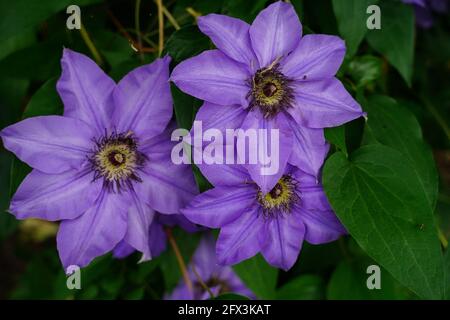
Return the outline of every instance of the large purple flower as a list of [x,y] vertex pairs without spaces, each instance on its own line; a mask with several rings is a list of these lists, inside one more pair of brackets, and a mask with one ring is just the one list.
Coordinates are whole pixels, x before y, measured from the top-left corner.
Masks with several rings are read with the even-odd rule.
[[[217,264],[215,252],[215,242],[213,236],[209,234],[203,237],[196,251],[188,268],[188,274],[193,284],[192,290],[190,290],[183,279],[170,295],[165,298],[169,300],[203,300],[211,298],[211,293],[215,296],[224,293],[231,292],[243,295],[250,298],[256,298],[252,292],[246,287],[234,272],[231,267],[224,267]],[[209,287],[206,290],[205,286]]]
[[149,229],[155,216],[154,210],[164,213],[175,213],[189,201],[197,191],[189,166],[176,166],[171,162],[170,153],[172,146],[168,124],[172,116],[172,102],[168,79],[170,58],[166,57],[132,71],[117,84],[106,75],[92,60],[81,54],[65,49],[62,60],[62,74],[56,86],[65,107],[64,116],[44,116],[27,119],[6,128],[0,132],[5,147],[34,169],[23,181],[12,200],[9,211],[20,219],[34,217],[53,221],[62,219],[57,238],[58,251],[64,267],[71,265],[85,266],[94,258],[111,250],[122,240],[143,254],[143,259],[150,259],[152,255],[149,245]]
[[[188,221],[182,214],[161,214],[157,212],[154,212],[154,217],[149,229],[149,237],[148,235],[150,251],[153,258],[159,256],[166,248],[167,237],[164,230],[164,227],[173,227],[178,226],[187,232],[191,233],[204,229]],[[128,256],[135,251],[135,248],[130,245],[123,239],[114,249],[113,256],[120,259]]]
[[319,154],[325,155],[326,145],[321,128],[336,126],[359,117],[363,114],[360,106],[345,89],[339,80],[334,77],[342,62],[345,52],[345,42],[336,36],[322,35],[307,35],[302,38],[302,27],[292,5],[282,2],[278,2],[271,5],[260,13],[251,25],[237,19],[222,15],[212,14],[198,18],[199,29],[211,38],[218,49],[206,51],[197,56],[180,63],[173,71],[171,78],[182,91],[206,101],[197,116],[196,120],[203,120],[203,126],[217,128],[260,128],[280,130],[280,172],[272,177],[261,177],[260,166],[252,166],[248,168],[253,179],[262,188],[267,191],[275,185],[288,162],[316,176],[324,159],[317,159],[311,150],[320,149]]
[[226,265],[235,264],[260,252],[271,265],[287,270],[296,262],[304,240],[314,244],[319,244],[333,241],[346,232],[332,210],[323,191],[322,187],[315,177],[300,170],[294,166],[288,165],[285,172],[272,190],[265,194],[252,180],[243,166],[235,165],[201,165],[200,169],[207,179],[213,183],[214,188],[197,196],[186,208],[181,211],[188,219],[198,224],[213,228],[221,228],[216,247],[216,251],[219,264]]

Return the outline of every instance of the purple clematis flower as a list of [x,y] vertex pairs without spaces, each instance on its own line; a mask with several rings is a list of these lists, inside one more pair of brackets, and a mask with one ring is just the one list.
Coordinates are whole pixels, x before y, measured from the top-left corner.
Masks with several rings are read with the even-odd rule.
[[[238,294],[254,299],[257,297],[246,287],[234,272],[231,267],[224,267],[217,264],[215,253],[215,242],[213,236],[209,234],[202,238],[199,245],[194,254],[192,261],[188,267],[188,274],[193,284],[193,290],[189,290],[185,282],[181,281],[171,294],[165,298],[169,300],[205,300],[211,298],[211,293],[215,296],[224,293],[232,292]],[[210,292],[205,288],[205,284],[209,288]]]
[[[164,227],[173,227],[178,226],[190,233],[196,232],[202,230],[202,228],[194,224],[188,220],[181,214],[174,214],[170,215],[154,212],[154,218],[149,230],[149,237],[148,235],[150,251],[152,254],[152,258],[159,256],[166,248],[167,237],[164,231]],[[134,252],[135,248],[130,245],[123,239],[115,248],[113,251],[113,256],[120,259],[128,256]]]
[[321,244],[335,240],[346,232],[332,210],[323,191],[321,184],[317,182],[315,177],[302,171],[294,166],[288,165],[283,175],[272,190],[266,194],[253,182],[247,171],[243,166],[235,165],[199,165],[200,169],[207,179],[213,184],[214,188],[199,195],[185,208],[180,211],[192,222],[212,228],[221,228],[216,247],[216,252],[219,264],[224,265],[232,265],[249,258],[261,252],[266,261],[272,265],[286,270],[290,269],[296,261],[304,240],[312,244]]
[[415,16],[416,20],[416,24],[420,27],[424,29],[430,28],[434,24],[433,13],[434,12],[441,14],[447,13],[448,9],[448,0],[402,0],[404,3],[409,4],[414,6]]
[[[334,77],[342,62],[346,50],[344,41],[335,36],[325,35],[307,35],[302,37],[302,27],[292,5],[282,2],[276,2],[265,9],[257,16],[252,25],[231,17],[215,14],[199,17],[198,24],[200,30],[211,38],[217,49],[204,52],[179,64],[172,73],[171,80],[183,91],[205,101],[195,120],[203,120],[203,127],[228,128],[280,129],[280,172],[270,177],[260,175],[260,164],[247,167],[253,180],[265,191],[271,190],[282,174],[287,163],[293,164],[312,174],[317,176],[323,161],[316,155],[326,155],[327,146],[321,128],[337,126],[364,115],[360,106],[349,94],[339,80]],[[320,151],[315,154],[312,150]]]
[[34,169],[21,184],[11,202],[9,211],[20,219],[34,217],[53,221],[62,219],[57,237],[57,245],[61,261],[66,269],[69,265],[86,266],[95,257],[107,253],[123,241],[142,253],[145,261],[153,256],[149,246],[149,230],[155,217],[154,210],[168,214],[178,212],[197,192],[191,169],[187,166],[177,166],[172,163],[170,154],[173,144],[170,140],[171,128],[168,124],[172,116],[172,102],[168,80],[170,58],[157,59],[154,63],[134,69],[117,84],[111,79],[89,58],[65,48],[62,60],[62,74],[56,86],[65,107],[64,116],[45,116],[30,118],[6,128],[0,132],[5,147]]

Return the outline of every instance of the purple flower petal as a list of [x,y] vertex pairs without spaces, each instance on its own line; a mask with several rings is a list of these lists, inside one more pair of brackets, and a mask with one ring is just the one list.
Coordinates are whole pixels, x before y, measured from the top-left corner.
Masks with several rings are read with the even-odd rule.
[[274,61],[279,58],[286,56],[297,46],[301,38],[302,32],[302,27],[294,8],[291,4],[278,1],[260,12],[252,24],[249,31],[253,49],[258,59],[260,67],[267,67]]
[[73,220],[62,220],[57,237],[57,244],[59,255],[65,269],[71,265],[76,265],[80,267],[86,266],[96,257],[105,254],[114,248],[123,238],[126,232],[127,218],[127,209],[129,205],[122,195],[103,191],[100,195],[95,204],[79,217]]
[[169,78],[169,69],[170,57],[166,57],[161,59],[157,59],[152,63],[135,69],[126,75],[119,83],[113,93],[115,108],[113,120],[117,132],[125,132],[132,131],[139,137],[149,138],[163,132],[172,117],[172,99],[170,91]]
[[69,171],[59,174],[46,174],[34,169],[24,180],[19,187],[12,199],[9,211],[13,213],[18,219],[37,218],[53,221],[65,219],[73,219],[78,217],[86,210],[91,207],[99,195],[101,188],[101,182],[97,181],[93,183],[93,175],[89,173],[82,173],[74,171]]
[[94,133],[91,129],[85,122],[75,119],[59,116],[41,116],[23,120],[4,129],[0,132],[5,148],[16,154],[17,157],[28,164],[32,167],[46,173],[60,173],[72,169],[80,169],[83,163],[86,162],[86,155],[93,147],[93,141]]
[[305,227],[298,214],[292,212],[286,215],[279,214],[279,215],[266,222],[263,230],[264,236],[261,246],[261,252],[267,262],[273,266],[280,268],[286,271],[292,267],[296,261],[300,252],[305,234]]
[[149,237],[150,226],[153,222],[156,214],[154,210],[153,210],[139,199],[137,195],[132,191],[129,198],[131,205],[128,210],[127,229],[124,240],[134,248],[143,254],[140,262],[152,259],[152,253],[150,247],[150,235]]
[[298,123],[304,126],[312,128],[320,128],[337,126],[355,119],[364,115],[361,107],[346,90],[340,81],[335,78],[331,78],[319,81],[297,82],[295,86],[295,107],[287,110],[296,121]]
[[239,128],[242,124],[248,112],[239,105],[231,105],[225,106],[207,102],[204,103],[197,113],[195,120],[202,122],[202,126],[203,132],[211,128],[220,130],[225,138],[226,129],[234,129]]
[[[166,250],[167,243],[166,242],[166,235],[164,231],[163,225],[156,220],[158,219],[154,219],[153,223],[150,225],[149,232],[149,241],[150,251],[153,259],[154,258],[158,256],[162,253],[162,252]],[[156,217],[160,216],[158,213]]]
[[301,206],[295,205],[293,210],[299,214],[301,220],[305,226],[305,240],[312,244],[321,244],[333,241],[346,234],[346,230],[345,229],[336,216],[333,211],[329,210],[326,211],[306,209]]
[[191,270],[193,265],[195,266],[195,270],[204,282],[208,280],[213,276],[216,269],[221,268],[217,263],[216,259],[215,248],[215,240],[211,233],[207,233],[201,240],[192,258],[192,261],[189,269]]
[[[254,182],[260,187],[263,193],[269,192],[276,184],[283,174],[292,151],[293,143],[292,131],[289,129],[288,120],[283,113],[279,113],[276,118],[270,119],[263,117],[260,111],[256,110],[250,112],[244,121],[242,128],[243,130],[252,129],[267,129],[267,137],[262,135],[263,140],[258,136],[258,143],[249,145],[248,146],[245,166]],[[276,170],[276,160],[278,163],[278,170],[270,173],[267,169],[270,165],[266,166],[262,164],[260,160],[268,163],[270,159],[258,159],[258,164],[249,164],[249,155],[259,155],[261,151],[263,155],[272,154],[272,165]],[[274,146],[270,143],[271,137],[274,134],[273,129],[278,129],[279,135],[279,139],[276,143],[279,149],[279,157],[274,156],[273,151]],[[262,169],[263,169],[266,174],[263,174]]]
[[317,177],[327,154],[329,149],[329,146],[326,141],[322,129],[318,129],[308,128],[298,124],[289,116],[287,123],[292,131],[293,143],[292,152],[289,159],[289,163],[294,165],[311,174]]
[[242,104],[246,103],[246,96],[250,89],[246,82],[250,75],[243,64],[237,63],[218,50],[208,50],[192,58],[188,59],[176,66],[171,75],[171,80],[183,91],[197,98],[222,105]]
[[98,134],[104,133],[105,128],[109,127],[111,115],[113,111],[112,97],[111,95],[115,85],[114,81],[99,68],[96,63],[86,56],[68,49],[64,49],[63,56],[61,61],[62,69],[62,73],[57,85],[57,89],[64,104],[64,115],[68,117],[79,119],[91,125]]
[[304,80],[318,80],[335,76],[343,60],[346,50],[344,41],[337,36],[323,35],[304,35],[296,49],[283,60],[282,65],[282,72],[287,77],[301,81]]
[[250,25],[241,20],[223,15],[214,14],[198,17],[198,26],[202,32],[211,38],[216,47],[232,59],[250,66],[256,62],[256,57],[252,49],[250,41],[249,32]]
[[121,241],[120,241],[118,245],[114,248],[113,253],[114,258],[121,259],[125,258],[130,255],[136,250],[125,241],[123,240]]
[[135,183],[134,187],[139,197],[153,209],[161,213],[170,214],[178,213],[180,208],[185,207],[198,192],[191,166],[183,164],[177,165],[172,162],[170,150],[175,143],[171,141],[167,130],[164,133],[155,137],[149,141],[142,147],[148,159],[146,165],[139,173],[142,182]]
[[234,221],[222,227],[217,242],[216,251],[218,263],[222,265],[232,265],[256,255],[260,250],[260,237],[262,237],[264,222],[263,217],[259,206],[256,202],[254,205],[239,213],[242,214]]
[[209,190],[199,195],[185,208],[180,212],[193,222],[202,225],[212,228],[218,228],[228,224],[229,223],[238,218],[242,211],[244,211],[256,201],[256,191],[254,187],[250,185],[238,185],[234,186],[220,186]]

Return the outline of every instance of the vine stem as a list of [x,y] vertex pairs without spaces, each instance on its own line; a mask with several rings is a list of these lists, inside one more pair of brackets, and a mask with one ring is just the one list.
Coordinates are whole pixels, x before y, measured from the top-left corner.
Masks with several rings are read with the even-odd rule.
[[103,60],[99,52],[95,46],[88,33],[86,29],[82,23],[81,24],[80,33],[83,40],[91,52],[98,65],[103,65]]
[[178,246],[173,236],[172,231],[170,228],[166,228],[165,230],[167,237],[176,257],[181,272],[185,283],[191,293],[193,293],[193,285],[191,280],[189,277],[187,270],[186,265],[181,254]]
[[159,51],[159,56],[161,56],[163,50],[164,42],[164,22],[163,7],[162,0],[156,0],[157,5],[158,9],[158,17],[159,37],[159,41],[158,45]]
[[214,298],[214,295],[210,288],[207,285],[200,276],[194,264],[192,264],[192,269],[197,279],[199,284],[207,291],[211,298]]
[[[139,48],[142,48],[142,41],[140,29],[140,14],[141,0],[136,0],[135,7],[135,27],[138,45]],[[139,55],[142,62],[144,60],[144,56],[142,50],[139,50]]]

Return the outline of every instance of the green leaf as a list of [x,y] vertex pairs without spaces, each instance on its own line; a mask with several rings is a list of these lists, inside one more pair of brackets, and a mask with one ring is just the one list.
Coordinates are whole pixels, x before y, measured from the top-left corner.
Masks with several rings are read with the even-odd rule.
[[322,278],[316,275],[302,275],[291,280],[286,284],[277,290],[276,297],[277,299],[286,300],[318,300],[324,298],[324,286]]
[[351,56],[354,55],[357,50],[367,31],[366,23],[368,16],[366,12],[368,5],[377,4],[378,0],[332,0],[333,8],[336,18],[340,35],[344,38],[347,48],[347,55]]
[[356,88],[362,88],[370,84],[381,77],[382,71],[382,61],[380,58],[370,55],[364,55],[366,56],[356,57],[348,64],[347,72],[352,78],[356,85]]
[[171,90],[173,99],[175,114],[178,126],[185,129],[189,130],[192,126],[197,110],[201,107],[202,101],[184,93],[174,85],[171,85]]
[[442,257],[433,214],[420,179],[405,157],[394,149],[377,144],[363,147],[353,153],[348,159],[340,152],[333,154],[327,161],[323,170],[323,185],[329,201],[339,218],[364,251],[393,275],[401,283],[422,297],[434,299],[442,297],[443,276]]
[[233,293],[226,293],[219,295],[211,300],[249,300],[249,298],[245,296]]
[[210,43],[209,38],[200,32],[197,26],[186,26],[174,32],[168,39],[164,51],[172,57],[176,62],[180,62],[186,59],[196,55],[205,50],[209,49]]
[[367,286],[367,280],[373,273],[367,273],[367,267],[374,264],[368,259],[341,262],[334,271],[330,279],[327,289],[327,299],[332,300],[387,300],[406,299],[410,297],[409,291],[401,287],[397,283],[388,272],[381,268],[380,269],[380,289],[369,289]]
[[61,100],[56,90],[57,77],[54,77],[43,84],[35,93],[26,107],[22,118],[26,118],[38,116],[49,115],[62,115],[63,111],[63,105]]
[[71,0],[45,1],[16,0],[14,1],[0,1],[0,42],[2,43],[6,40],[20,33],[27,32],[34,29],[42,22],[48,18],[72,4],[75,4],[80,6],[99,3],[103,0],[80,0],[75,3]]
[[444,258],[445,278],[445,299],[450,300],[450,250],[447,248]]
[[342,125],[337,127],[325,128],[324,133],[325,133],[325,137],[328,142],[336,146],[337,149],[343,152],[347,155],[347,151],[345,135],[345,127],[346,126]]
[[413,113],[405,107],[389,97],[379,95],[370,97],[364,105],[364,109],[368,114],[368,119],[365,130],[364,139],[366,143],[379,143],[393,148],[400,152],[404,157],[408,159],[414,170],[416,172],[425,191],[430,207],[434,210],[436,204],[438,192],[438,176],[432,152],[429,146],[423,141],[422,137],[421,128]]
[[258,298],[265,299],[275,299],[275,289],[278,273],[278,269],[272,267],[266,262],[262,256],[258,254],[257,256],[246,260],[234,266],[234,270],[246,285]]
[[370,45],[376,50],[386,57],[389,62],[398,70],[408,85],[410,87],[413,68],[414,44],[414,15],[412,6],[405,5],[401,2],[388,1],[384,1],[379,4],[381,11],[381,29],[368,30],[366,37]]
[[225,12],[229,15],[234,17],[245,21],[251,23],[257,15],[264,7],[267,1],[265,0],[242,1],[240,0],[226,0]]

